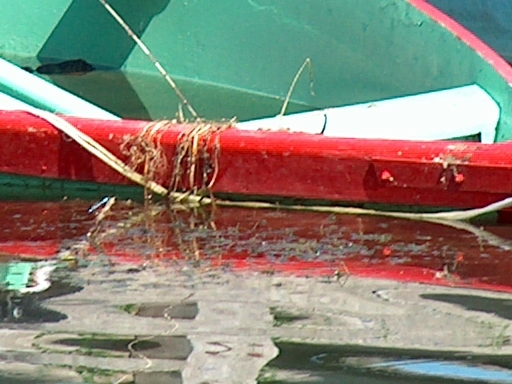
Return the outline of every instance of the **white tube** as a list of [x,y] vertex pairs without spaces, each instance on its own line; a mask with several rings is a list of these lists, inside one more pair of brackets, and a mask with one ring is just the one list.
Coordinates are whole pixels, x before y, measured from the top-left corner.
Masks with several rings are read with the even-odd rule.
[[496,102],[482,89],[477,85],[470,85],[451,89],[360,104],[249,121],[237,124],[237,128],[250,130],[265,129],[287,129],[293,132],[320,133],[332,137],[368,139],[418,140],[444,140],[480,134],[482,143],[493,143],[500,114],[500,109]]
[[113,114],[102,109],[30,73],[0,58],[0,91],[34,107],[52,112],[80,117],[108,120],[117,120],[120,118]]

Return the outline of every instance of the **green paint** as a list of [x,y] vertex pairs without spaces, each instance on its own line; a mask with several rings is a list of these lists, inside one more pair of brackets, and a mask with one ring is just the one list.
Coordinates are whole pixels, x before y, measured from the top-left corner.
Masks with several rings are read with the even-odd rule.
[[20,199],[26,201],[51,201],[60,200],[64,198],[74,199],[78,198],[88,200],[95,200],[107,196],[116,196],[121,199],[128,199],[143,200],[143,188],[136,186],[111,185],[87,182],[68,181],[64,180],[25,176],[19,176],[0,173],[0,200],[16,200]]
[[20,290],[26,288],[29,281],[30,276],[34,263],[30,262],[12,262],[10,263],[0,263],[0,287],[9,291],[15,291]]
[[[85,383],[99,383],[108,382],[115,383],[121,377],[130,377],[131,373],[124,373],[120,371],[110,370],[95,368],[84,366],[79,366],[74,368],[75,372],[80,374]],[[122,381],[123,384],[135,384],[135,381]]]
[[140,307],[140,304],[136,304],[132,303],[133,304],[128,304],[120,306],[119,308],[123,311],[127,313],[132,315],[136,315],[139,311]]
[[[454,36],[423,15],[404,0],[325,0],[319,5],[318,0],[232,0],[204,2],[183,0],[142,2],[135,0],[110,0],[112,5],[141,37],[171,75],[175,76],[193,105],[202,116],[210,118],[251,118],[277,114],[290,85],[299,68],[306,58],[312,58],[315,95],[310,94],[310,83],[307,74],[303,74],[294,91],[290,111],[345,105],[442,89],[475,83],[486,89],[502,108],[502,116],[498,127],[497,140],[502,141],[512,138],[512,87],[476,53]],[[98,3],[73,0],[53,0],[51,6],[38,0],[27,0],[20,4],[4,5],[0,17],[0,53],[21,65],[36,66],[40,63],[81,58],[104,70],[82,76],[53,76],[51,80],[123,116],[155,119],[175,116],[178,101],[149,60]],[[117,99],[117,105],[112,105],[111,99]]]
[[[181,101],[167,83],[159,76],[145,72],[130,72],[115,70],[100,70],[81,76],[54,75],[46,77],[56,84],[88,100],[96,103],[108,110],[125,118],[146,119],[176,118]],[[211,120],[231,119],[235,117],[239,120],[246,120],[268,115],[277,115],[283,105],[285,98],[280,96],[239,88],[233,86],[196,79],[173,76],[179,88],[196,110],[198,114]],[[291,112],[297,112],[309,110],[313,106],[300,101],[291,101],[287,110]],[[110,84],[111,88],[117,90],[114,98],[111,93],[105,91],[105,84]]]

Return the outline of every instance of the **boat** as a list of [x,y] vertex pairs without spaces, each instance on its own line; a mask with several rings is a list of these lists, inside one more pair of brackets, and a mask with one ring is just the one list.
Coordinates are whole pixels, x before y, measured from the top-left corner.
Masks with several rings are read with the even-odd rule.
[[[319,200],[351,205],[431,209],[481,207],[509,197],[512,190],[511,166],[512,106],[512,69],[504,59],[469,31],[424,0],[355,1],[333,1],[321,6],[312,0],[299,2],[225,1],[206,6],[196,3],[162,0],[150,5],[111,1],[112,6],[169,72],[187,99],[180,99],[147,57],[101,3],[59,0],[50,8],[34,0],[4,7],[0,56],[32,77],[43,78],[101,108],[108,117],[61,111],[63,119],[126,163],[131,159],[122,148],[130,138],[142,137],[155,120],[172,119],[159,125],[158,146],[172,165],[184,134],[200,125],[216,128],[198,140],[204,155],[202,172],[176,178],[176,168],[158,169],[154,182],[178,190],[199,190],[205,186],[215,195],[292,201]],[[14,88],[0,87],[7,96],[27,104],[27,108],[15,107],[0,112],[0,196],[5,199],[100,198],[104,196],[142,197],[143,189],[75,143],[48,120],[28,109],[36,107],[27,95],[19,95]],[[181,123],[173,118],[189,104],[196,106],[200,122]],[[206,124],[235,116],[239,123]],[[22,13],[29,22],[13,22],[15,13]]]

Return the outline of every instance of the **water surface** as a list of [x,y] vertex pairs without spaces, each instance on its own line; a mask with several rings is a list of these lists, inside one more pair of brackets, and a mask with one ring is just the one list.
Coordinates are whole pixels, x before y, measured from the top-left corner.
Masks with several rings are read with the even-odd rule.
[[88,213],[90,202],[68,201],[57,203],[0,202],[0,250],[3,269],[25,266],[32,272],[25,285],[30,289],[44,283],[37,271],[52,268],[49,288],[24,295],[4,284],[1,297],[1,379],[8,383],[102,382],[163,383],[227,383],[231,382],[310,383],[358,382],[369,383],[410,382],[449,382],[470,378],[476,382],[510,382],[512,299],[510,241],[512,234],[509,226],[484,226],[479,235],[436,224],[372,217],[344,216],[265,210],[218,209],[206,212],[172,211],[157,205],[147,208],[134,202],[118,201],[105,219],[98,223],[96,215]]

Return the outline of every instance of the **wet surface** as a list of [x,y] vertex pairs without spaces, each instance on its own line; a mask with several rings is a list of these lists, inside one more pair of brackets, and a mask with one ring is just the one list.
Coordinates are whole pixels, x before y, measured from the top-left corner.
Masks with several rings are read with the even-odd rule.
[[349,346],[321,345],[300,343],[276,342],[281,354],[265,367],[262,377],[263,382],[270,383],[286,383],[290,382],[311,383],[377,383],[381,384],[403,382],[451,383],[468,378],[465,372],[471,372],[473,376],[471,382],[486,382],[486,376],[489,381],[507,383],[512,380],[512,361],[505,357],[497,357],[462,355],[429,351],[369,348]]
[[436,224],[381,218],[253,210],[219,209],[213,212],[170,211],[162,206],[144,207],[132,202],[118,202],[102,222],[89,212],[90,202],[67,201],[59,203],[0,203],[0,261],[5,265],[1,297],[0,350],[1,383],[62,382],[139,383],[328,383],[449,382],[470,378],[476,382],[512,382],[512,297],[512,260],[510,250],[512,226],[478,225],[478,235]]
[[478,311],[493,314],[507,320],[512,320],[512,300],[502,299],[494,299],[476,294],[472,295],[452,294],[425,294],[420,296],[424,299],[435,300],[458,305],[472,311]]
[[[137,71],[125,71],[121,69],[122,63],[113,66],[100,64],[105,63],[104,58],[94,57],[83,57],[85,41],[80,43],[80,50],[76,52],[75,58],[61,62],[55,62],[55,58],[61,54],[30,57],[3,52],[4,58],[30,72],[34,72],[56,85],[93,103],[123,118],[150,120],[175,118],[180,111],[181,100],[157,72]],[[284,100],[284,96],[252,91],[214,82],[204,81],[196,78],[173,76],[174,81],[202,118],[213,121],[230,119],[236,116],[239,122],[276,114],[281,110]],[[289,113],[306,111],[317,106],[290,99],[287,109]],[[114,24],[115,34],[121,32],[123,43],[131,47],[126,52],[131,52],[133,42],[126,38],[124,31]],[[57,39],[49,39],[55,42],[49,45],[61,51],[60,43],[54,41],[71,38],[68,34]],[[88,53],[92,55],[99,53],[97,43]],[[65,29],[71,28],[76,31],[76,25],[70,23]],[[111,49],[103,51],[107,56],[112,54]],[[117,49],[115,62],[121,57]],[[98,14],[109,16],[102,9]],[[86,12],[92,11],[88,5]],[[287,88],[281,91],[286,95]],[[87,45],[92,42],[87,38]],[[105,37],[101,33],[100,40]]]
[[24,67],[23,69],[31,73],[36,72],[40,74],[84,74],[95,70],[94,66],[82,59],[77,59],[73,60],[68,60],[56,63],[47,64],[43,64],[34,69],[29,67]]
[[[512,248],[512,226],[478,225],[472,227],[477,234],[452,228],[438,224],[373,217],[343,216],[262,210],[219,209],[194,215],[187,212],[171,212],[163,206],[154,206],[149,213],[134,202],[119,202],[99,228],[95,228],[95,215],[87,213],[91,203],[71,201],[60,203],[0,203],[0,212],[5,219],[0,224],[0,253],[8,255],[35,257],[105,257],[112,262],[125,262],[139,266],[147,262],[187,261],[196,266],[258,271],[270,273],[279,272],[317,276],[334,274],[388,277],[398,279],[452,285],[463,285],[512,292],[512,262],[509,256]],[[94,234],[87,240],[87,233]]]
[[57,280],[52,282],[51,286],[45,291],[32,294],[22,294],[18,292],[6,289],[5,288],[0,291],[0,324],[11,327],[15,324],[34,324],[58,322],[67,318],[66,314],[49,309],[40,304],[45,300],[54,297],[71,294],[79,291],[83,288],[72,284],[68,281],[61,281]]
[[164,303],[156,303],[130,304],[126,305],[123,309],[132,314],[143,317],[177,319],[185,319],[192,320],[198,315],[198,304],[195,302],[187,302],[183,303],[176,303],[172,304]]

